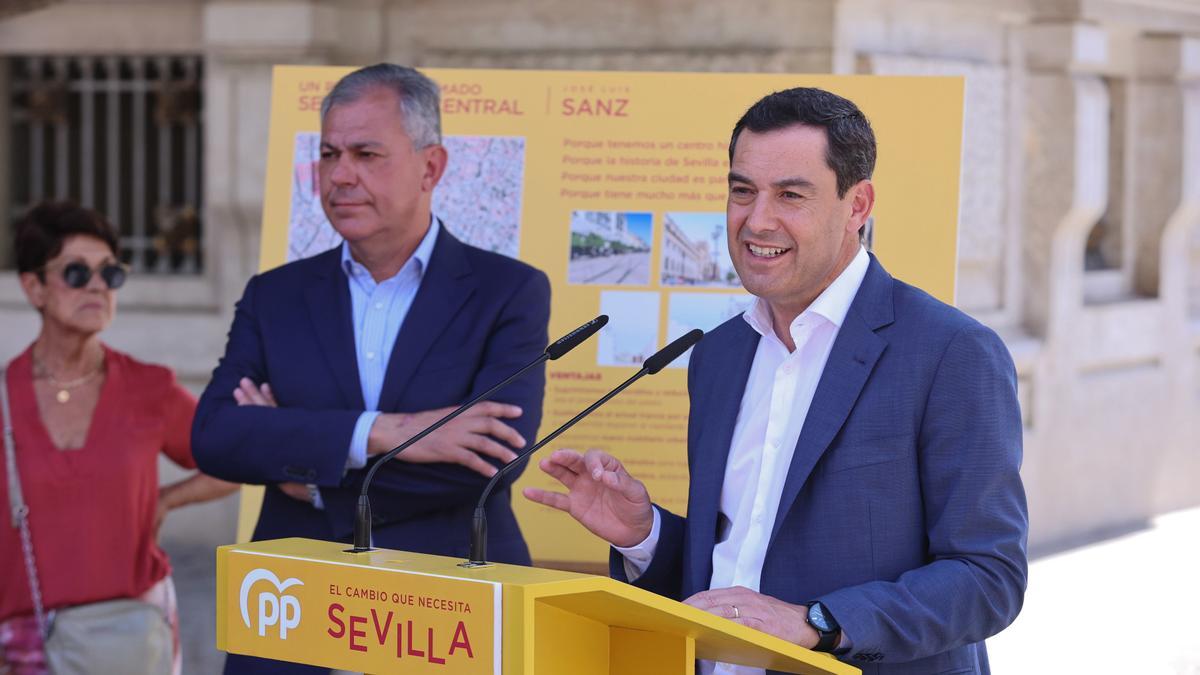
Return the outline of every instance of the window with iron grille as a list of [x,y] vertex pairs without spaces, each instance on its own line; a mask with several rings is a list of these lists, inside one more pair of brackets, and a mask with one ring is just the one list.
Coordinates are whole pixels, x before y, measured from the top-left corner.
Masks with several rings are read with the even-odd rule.
[[202,235],[202,60],[198,55],[145,56],[141,55],[61,56],[16,56],[7,59],[9,164],[8,171],[9,221],[15,220],[32,205],[44,199],[69,199],[102,212],[119,231],[123,258],[137,271],[173,274],[197,274],[203,266]]

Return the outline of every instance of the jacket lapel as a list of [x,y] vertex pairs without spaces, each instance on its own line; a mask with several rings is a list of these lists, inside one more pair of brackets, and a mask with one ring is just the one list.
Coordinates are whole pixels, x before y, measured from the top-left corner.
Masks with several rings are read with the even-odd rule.
[[313,273],[306,277],[305,298],[309,314],[321,349],[331,368],[336,382],[349,408],[361,410],[364,406],[356,358],[348,283],[340,269],[341,251],[339,246],[315,259]]
[[872,254],[869,268],[835,341],[816,389],[799,437],[782,493],[770,540],[772,544],[782,524],[815,465],[846,421],[875,365],[887,346],[887,341],[875,334],[875,330],[891,323],[894,318],[892,280]]
[[412,376],[431,347],[475,290],[476,283],[466,256],[465,245],[452,236],[442,224],[428,265],[415,298],[397,336],[389,361],[379,401],[379,410],[386,412],[395,411]]
[[732,337],[706,347],[712,366],[708,367],[710,374],[704,381],[709,389],[703,394],[707,403],[698,413],[705,416],[695,443],[695,455],[691,469],[691,487],[688,506],[689,548],[687,559],[691,561],[688,571],[691,592],[707,589],[712,575],[712,551],[716,542],[716,528],[726,464],[742,398],[760,337],[739,315]]

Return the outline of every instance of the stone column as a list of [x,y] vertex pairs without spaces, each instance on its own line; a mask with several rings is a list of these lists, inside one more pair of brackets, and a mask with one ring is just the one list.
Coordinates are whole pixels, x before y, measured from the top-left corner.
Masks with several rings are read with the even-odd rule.
[[1193,322],[1199,314],[1200,269],[1194,256],[1200,232],[1200,39],[1169,35],[1144,36],[1138,44],[1138,72],[1146,81],[1146,91],[1137,100],[1146,117],[1138,127],[1145,146],[1138,158],[1139,177],[1134,194],[1139,215],[1148,219],[1141,223],[1136,272],[1139,289],[1158,294],[1163,304],[1164,364],[1168,379],[1170,407],[1165,412],[1168,427],[1174,429],[1154,491],[1158,512],[1194,505],[1194,477],[1200,474],[1200,426],[1194,421],[1200,407],[1195,378],[1200,369]]
[[1027,331],[1044,341],[1026,386],[1026,415],[1036,426],[1037,443],[1027,446],[1023,472],[1034,526],[1031,544],[1056,542],[1088,525],[1086,498],[1075,493],[1070,480],[1087,462],[1083,446],[1090,442],[1073,435],[1071,420],[1087,413],[1083,406],[1073,405],[1082,356],[1079,352],[1083,311],[1083,255],[1086,235],[1104,213],[1108,198],[1109,97],[1100,74],[1109,61],[1107,36],[1100,28],[1080,23],[1036,23],[1024,29],[1024,53],[1028,71],[1020,98],[1024,104],[1023,172],[1022,291],[1022,322]]
[[1078,23],[1034,24],[1026,29],[1027,64],[1030,69],[1027,84],[1025,203],[1026,222],[1024,235],[1025,323],[1032,331],[1050,341],[1070,337],[1072,323],[1082,304],[1083,249],[1086,236],[1105,210],[1108,198],[1109,97],[1099,73],[1108,63],[1108,38],[1101,28]]
[[[1165,281],[1160,265],[1169,266],[1177,259],[1186,260],[1187,241],[1180,241],[1178,250],[1160,250],[1170,219],[1184,203],[1184,173],[1196,159],[1185,154],[1185,117],[1187,113],[1187,47],[1191,40],[1177,36],[1152,35],[1140,38],[1136,44],[1136,80],[1129,100],[1135,144],[1129,158],[1131,163],[1129,196],[1134,223],[1134,287],[1140,296],[1160,296],[1160,283]],[[1161,287],[1164,297],[1172,291]],[[1183,288],[1187,280],[1178,280]]]
[[217,301],[222,313],[229,317],[248,277],[257,271],[269,125],[272,65],[277,64],[325,64],[337,37],[336,8],[305,0],[266,0],[258,2],[219,0],[205,4],[203,15],[203,43],[206,72],[204,93],[206,114],[205,144],[206,172],[205,197],[208,222],[206,248],[217,282]]
[[260,229],[269,125],[272,67],[276,64],[303,65],[365,65],[381,60],[384,23],[382,17],[383,0],[260,0],[256,2],[213,0],[205,4],[203,16],[203,42],[206,59],[206,201],[209,226],[207,231],[211,265],[217,266],[218,302],[223,311],[229,314],[248,277],[258,270]]

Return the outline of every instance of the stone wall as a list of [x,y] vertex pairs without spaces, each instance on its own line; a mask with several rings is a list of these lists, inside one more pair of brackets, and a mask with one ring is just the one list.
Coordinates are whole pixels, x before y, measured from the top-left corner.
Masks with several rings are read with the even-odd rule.
[[[257,238],[263,188],[272,63],[358,64],[387,59],[421,66],[962,75],[967,79],[958,304],[1003,334],[1018,364],[1026,427],[1026,477],[1033,517],[1032,544],[1042,550],[1111,530],[1136,526],[1153,513],[1200,503],[1197,415],[1200,411],[1200,23],[1200,5],[1167,0],[1016,1],[950,0],[615,0],[600,4],[555,0],[342,0],[323,2],[293,0],[133,2],[73,0],[0,20],[0,54],[71,52],[185,52],[205,54],[205,191],[207,268],[199,278],[136,280],[122,293],[122,316],[106,339],[117,346],[175,368],[191,387],[202,387],[222,348],[233,302],[257,263]],[[37,325],[11,276],[0,279],[0,352],[10,355],[28,343]],[[1089,237],[1101,239],[1113,266],[1085,272],[1084,259]]]

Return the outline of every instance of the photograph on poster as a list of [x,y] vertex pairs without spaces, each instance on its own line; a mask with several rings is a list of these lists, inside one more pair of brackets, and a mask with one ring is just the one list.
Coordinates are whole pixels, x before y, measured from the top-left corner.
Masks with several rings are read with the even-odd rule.
[[[442,139],[449,156],[447,168],[433,195],[433,211],[456,237],[471,245],[517,258],[519,248],[524,165],[525,138],[517,136],[447,136]],[[288,231],[288,261],[304,258],[327,250],[341,243],[341,238],[329,224],[320,202],[318,167],[321,134],[312,132],[297,133],[294,149],[290,220]]]
[[[746,293],[697,293],[675,292],[668,295],[668,324],[666,341],[669,342],[693,329],[700,329],[707,332],[748,309],[755,297]],[[676,368],[686,368],[690,357],[690,349],[667,367]]]
[[660,293],[651,291],[601,291],[600,296],[600,313],[610,316],[609,324],[600,332],[597,350],[597,366],[638,366],[658,349],[658,324]]
[[726,234],[726,216],[724,212],[667,212],[663,218],[660,274],[663,285],[740,288],[741,284],[730,259]]
[[652,227],[652,214],[639,212],[595,211],[572,211],[570,222],[570,257],[568,267],[568,281],[573,284],[648,285],[650,278]]

